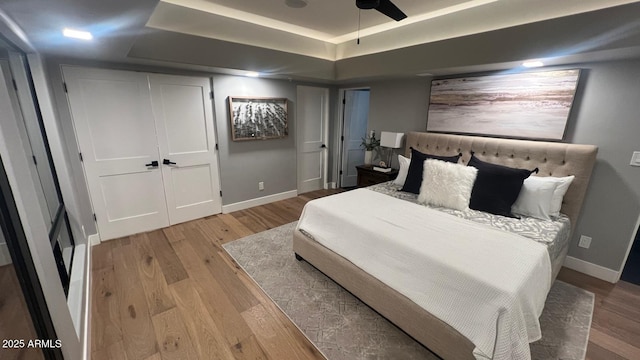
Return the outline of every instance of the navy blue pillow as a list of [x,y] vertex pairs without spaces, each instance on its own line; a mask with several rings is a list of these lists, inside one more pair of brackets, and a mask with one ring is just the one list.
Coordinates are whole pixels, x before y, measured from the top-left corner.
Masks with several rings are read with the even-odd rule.
[[424,161],[427,159],[434,159],[453,163],[457,163],[462,154],[460,154],[453,156],[441,156],[426,154],[416,150],[411,147],[411,159],[406,179],[401,191],[419,194],[423,177]]
[[511,208],[518,196],[523,185],[523,181],[530,176],[532,172],[537,172],[537,168],[532,171],[525,169],[512,168],[500,165],[485,162],[478,159],[473,154],[467,166],[472,166],[478,169],[477,176],[472,190],[469,207],[472,209],[483,211],[494,214],[510,217],[516,217],[511,212]]

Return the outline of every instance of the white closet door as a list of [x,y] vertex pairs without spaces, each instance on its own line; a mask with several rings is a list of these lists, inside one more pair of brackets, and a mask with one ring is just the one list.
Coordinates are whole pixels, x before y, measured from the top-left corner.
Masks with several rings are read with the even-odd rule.
[[[149,78],[153,108],[156,121],[160,159],[170,222],[174,224],[215,214],[221,212],[221,203],[217,156],[215,147],[216,139],[214,131],[209,79],[150,74]],[[172,164],[162,164],[168,161]]]
[[162,174],[159,166],[145,165],[159,160],[158,145],[151,106],[149,86],[146,74],[131,72],[73,67],[64,67],[63,72],[68,91],[68,98],[80,148],[82,152],[86,177],[101,239],[105,240],[168,226],[169,222],[165,200]]

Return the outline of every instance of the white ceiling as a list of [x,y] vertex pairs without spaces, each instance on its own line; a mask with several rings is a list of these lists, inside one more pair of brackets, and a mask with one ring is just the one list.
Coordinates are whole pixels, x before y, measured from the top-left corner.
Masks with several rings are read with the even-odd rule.
[[398,23],[374,10],[363,10],[361,14],[360,45],[355,40],[358,36],[358,11],[354,0],[308,0],[308,6],[298,9],[287,7],[284,0],[161,0],[147,23],[148,27],[289,52],[333,61],[504,28],[596,10],[637,1],[621,0],[394,0],[395,4],[409,16]]
[[[331,64],[365,58],[371,65],[378,61],[389,61],[389,53],[411,48],[493,31],[604,9],[638,1],[618,0],[393,0],[409,17],[397,23],[374,10],[361,10],[360,45],[356,44],[358,16],[355,0],[308,0],[308,6],[298,9],[288,8],[282,0],[0,0],[0,9],[24,31],[35,49],[46,55],[122,63],[139,63],[163,66],[202,69],[260,70],[260,61],[272,64],[274,76],[326,79],[350,78],[338,69],[331,76]],[[60,32],[65,27],[89,30],[94,34],[94,40],[87,42],[64,38]],[[432,68],[415,66],[404,70],[400,64],[396,71],[431,72]],[[522,40],[537,43],[535,33]],[[199,58],[195,46],[206,47]],[[290,63],[296,63],[299,72],[291,71]],[[228,49],[240,50],[235,59]],[[323,75],[309,75],[320,69]],[[246,58],[256,53],[253,62]],[[519,60],[509,54],[509,61]],[[185,49],[192,52],[184,56]],[[393,74],[386,70],[386,77]]]
[[[292,8],[287,6],[283,0],[167,0],[165,2],[257,24],[287,31],[295,31],[302,35],[331,42],[336,38],[357,31],[359,10],[355,5],[355,0],[307,0],[308,4],[305,8]],[[409,16],[409,20],[404,20],[398,24],[405,23],[418,16],[470,1],[462,0],[395,0],[394,3]],[[395,22],[377,11],[363,11],[360,18],[362,29]]]

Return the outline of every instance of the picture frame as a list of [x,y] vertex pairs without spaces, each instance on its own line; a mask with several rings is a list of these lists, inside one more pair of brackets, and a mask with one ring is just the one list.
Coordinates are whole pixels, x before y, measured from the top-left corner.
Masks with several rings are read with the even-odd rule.
[[580,73],[580,69],[569,69],[515,73],[501,73],[486,75],[432,80],[427,125],[427,131],[436,132],[479,135],[526,139],[552,140],[559,141],[563,139],[576,91]]
[[288,98],[262,97],[228,96],[230,120],[230,128],[232,141],[262,140],[284,138],[288,136],[287,104]]

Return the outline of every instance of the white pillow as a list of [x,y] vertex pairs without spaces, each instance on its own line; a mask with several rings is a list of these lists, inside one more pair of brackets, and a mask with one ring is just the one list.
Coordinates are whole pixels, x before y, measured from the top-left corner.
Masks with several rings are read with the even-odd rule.
[[[555,217],[559,216],[564,196],[575,176],[571,175],[572,176],[560,177],[545,177],[531,176],[524,181],[523,188],[524,189],[528,179],[531,185],[533,181],[539,188],[541,183],[552,184],[556,187],[555,188],[549,201],[548,212],[546,217],[540,213],[533,215],[534,212],[525,213],[516,211],[512,206],[512,211],[523,215],[527,215],[543,219],[549,219],[549,217]],[[519,208],[525,207],[531,209],[537,207],[535,203],[529,203],[527,204],[520,204]],[[541,201],[546,198],[546,193],[545,196],[538,200],[534,199],[529,201]],[[518,203],[519,197],[514,204],[514,208]],[[541,191],[543,190],[537,189],[536,191]],[[545,205],[542,209],[546,209]],[[523,190],[521,190],[521,196]]]
[[555,177],[549,177],[555,180],[558,184],[555,190],[551,201],[550,214],[552,216],[559,216],[564,196],[572,182],[576,178],[573,175],[559,178]]
[[406,180],[410,163],[410,158],[407,158],[401,155],[398,155],[399,167],[399,171],[396,179],[392,182],[396,185],[403,186]]
[[468,208],[472,190],[477,174],[478,170],[473,167],[432,159],[426,159],[424,163],[423,179],[418,198],[419,203],[445,207],[458,210],[464,210]]
[[524,182],[518,197],[511,209],[511,213],[528,216],[544,220],[550,220],[550,210],[553,196],[559,182],[555,181],[550,181],[546,178],[542,177],[530,176]]

